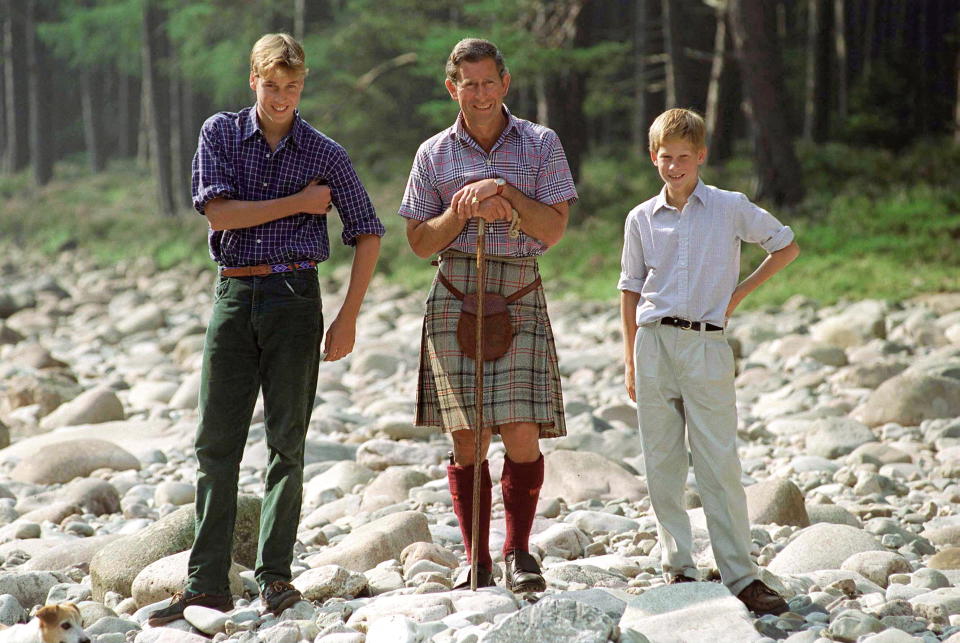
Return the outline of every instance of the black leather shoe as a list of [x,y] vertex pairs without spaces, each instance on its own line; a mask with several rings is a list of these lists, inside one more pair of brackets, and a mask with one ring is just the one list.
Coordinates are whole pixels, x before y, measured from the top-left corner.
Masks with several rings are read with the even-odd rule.
[[274,581],[267,584],[262,590],[260,595],[265,611],[272,613],[278,617],[283,611],[303,599],[301,592],[289,583],[284,581]]
[[505,581],[507,589],[515,593],[542,592],[546,590],[546,583],[536,559],[526,551],[514,550],[505,555]]
[[[478,566],[477,579],[477,588],[486,587],[491,587],[495,586],[492,575],[492,571],[483,567]],[[459,574],[452,589],[457,590],[466,589],[470,589],[471,585],[470,578],[471,567],[467,565]]]
[[231,610],[233,606],[233,601],[231,596],[182,591],[174,593],[167,607],[151,612],[148,618],[148,624],[152,627],[157,627],[183,618],[184,609],[188,606],[195,605],[212,608],[223,612]]

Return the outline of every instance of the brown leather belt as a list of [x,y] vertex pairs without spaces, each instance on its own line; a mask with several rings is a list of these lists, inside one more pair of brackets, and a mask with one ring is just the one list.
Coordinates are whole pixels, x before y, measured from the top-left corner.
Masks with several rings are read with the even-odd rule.
[[265,264],[253,266],[231,268],[227,267],[220,267],[219,274],[225,277],[235,277],[264,276],[289,272],[294,272],[305,270],[315,269],[317,265],[315,261],[302,261],[285,264]]

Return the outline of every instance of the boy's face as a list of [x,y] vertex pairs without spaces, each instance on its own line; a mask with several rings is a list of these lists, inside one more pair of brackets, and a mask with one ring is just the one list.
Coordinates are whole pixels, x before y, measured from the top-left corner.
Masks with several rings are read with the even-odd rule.
[[282,127],[290,124],[294,117],[294,112],[298,106],[304,85],[304,77],[302,73],[280,68],[275,68],[259,76],[251,73],[249,81],[251,89],[256,93],[257,103],[257,113],[261,120],[261,126],[268,127]]
[[707,151],[705,147],[698,147],[685,139],[671,138],[665,140],[656,152],[651,151],[651,160],[657,168],[661,178],[671,192],[692,192],[699,179],[699,167],[705,162]]
[[510,86],[510,76],[508,72],[501,78],[494,58],[485,58],[474,62],[462,61],[458,68],[458,83],[447,79],[445,83],[451,98],[458,102],[468,125],[485,125],[497,121],[501,118],[503,102]]

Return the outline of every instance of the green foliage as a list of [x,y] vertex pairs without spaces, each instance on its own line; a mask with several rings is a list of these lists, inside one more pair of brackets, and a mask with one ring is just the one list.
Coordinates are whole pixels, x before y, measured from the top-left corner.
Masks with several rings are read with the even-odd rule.
[[140,75],[139,43],[142,8],[142,0],[101,0],[88,4],[64,1],[57,3],[58,19],[39,24],[37,30],[39,36],[58,58],[63,60],[72,68],[109,66],[131,75]]

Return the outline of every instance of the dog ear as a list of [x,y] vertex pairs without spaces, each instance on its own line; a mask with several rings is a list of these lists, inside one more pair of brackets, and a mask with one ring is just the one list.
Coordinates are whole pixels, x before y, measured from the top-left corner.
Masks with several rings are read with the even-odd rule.
[[42,607],[35,613],[35,617],[39,619],[42,622],[48,625],[55,625],[59,620],[59,608],[55,605],[47,605]]
[[71,602],[60,603],[60,607],[74,614],[79,618],[81,617],[80,611],[77,605]]

